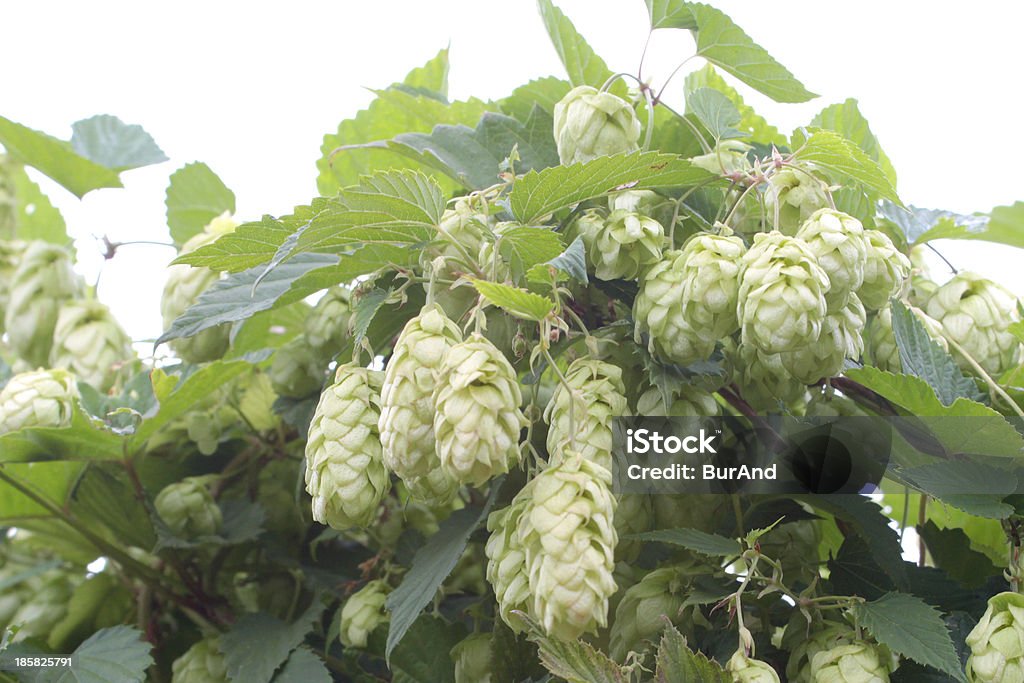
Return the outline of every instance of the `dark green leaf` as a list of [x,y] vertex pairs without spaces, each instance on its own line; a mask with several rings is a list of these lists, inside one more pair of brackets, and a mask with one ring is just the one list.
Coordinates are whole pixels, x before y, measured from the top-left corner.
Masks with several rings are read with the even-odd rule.
[[606,655],[582,640],[564,641],[548,637],[536,622],[523,613],[515,612],[516,616],[525,624],[529,639],[538,645],[540,661],[553,675],[570,683],[626,683],[628,679],[624,670]]
[[665,529],[656,531],[634,534],[629,537],[639,539],[639,540],[660,542],[683,546],[689,549],[709,556],[722,557],[739,555],[742,551],[740,543],[736,540],[694,529]]
[[589,280],[587,272],[585,246],[581,236],[577,236],[572,243],[560,254],[544,263],[533,266],[528,273],[529,280],[533,282],[546,282],[550,280],[545,273],[550,267],[559,272],[584,284],[588,284]]
[[152,547],[156,538],[146,507],[138,500],[123,468],[114,469],[95,467],[90,467],[77,485],[72,495],[71,509],[74,514],[89,523],[109,529],[118,539],[131,546],[147,549]]
[[109,115],[99,115],[72,123],[73,134],[70,143],[75,152],[86,159],[118,172],[142,167],[167,161],[167,157],[152,138],[141,126],[126,124],[116,117]]
[[686,640],[671,623],[663,632],[656,659],[655,683],[731,683],[732,677],[714,661],[709,659],[702,653],[692,651],[687,647]]
[[333,680],[328,670],[321,659],[308,649],[301,647],[292,651],[282,668],[272,679],[273,683],[329,683]]
[[234,213],[236,207],[234,194],[206,164],[196,162],[186,165],[172,174],[166,193],[167,221],[173,241],[179,246],[198,233],[214,218],[224,213]]
[[389,664],[394,677],[394,683],[455,683],[454,665],[450,653],[451,649],[465,636],[465,629],[460,625],[454,626],[435,616],[423,614],[416,621],[409,630],[404,640],[395,648],[390,657]]
[[710,88],[723,94],[732,104],[740,114],[740,119],[736,127],[750,136],[752,142],[781,147],[788,144],[787,138],[754,111],[752,107],[746,104],[738,92],[727,83],[709,63],[702,68],[687,75],[685,84],[686,92],[692,92],[702,88]]
[[533,114],[534,108],[539,107],[549,114],[553,113],[554,105],[562,99],[572,87],[569,82],[553,77],[537,79],[515,89],[512,94],[499,102],[499,107],[501,111],[525,123]]
[[976,516],[1003,520],[1013,513],[1013,507],[1003,502],[1003,498],[1015,491],[1017,487],[1017,478],[1013,473],[992,465],[972,459],[968,460],[943,460],[901,470],[900,478],[914,488],[957,508]]
[[361,343],[377,313],[390,295],[389,291],[378,288],[375,289],[360,296],[352,313],[353,343],[357,345]]
[[302,642],[325,609],[318,599],[314,599],[313,605],[293,623],[289,624],[264,613],[253,613],[244,615],[225,633],[220,637],[220,647],[224,655],[229,677],[233,680],[244,681],[248,683],[268,683],[278,668],[289,658],[289,654]]
[[830,175],[835,182],[848,180],[869,191],[902,207],[902,205],[890,180],[880,165],[858,146],[835,131],[811,128],[811,135],[794,154],[795,158],[813,163]]
[[962,584],[969,587],[980,587],[988,577],[1000,575],[1002,571],[995,566],[987,556],[971,548],[969,539],[962,529],[954,528],[940,528],[931,520],[927,520],[924,525],[917,527],[918,532],[924,540],[936,565]]
[[[33,491],[38,496],[57,505],[62,506],[66,503],[74,483],[86,467],[86,463],[69,461],[49,462],[5,463],[0,472]],[[36,517],[47,517],[51,515],[50,511],[22,493],[5,481],[0,481],[0,520],[7,521]]]
[[712,88],[702,87],[688,93],[686,100],[688,109],[698,118],[712,136],[717,140],[745,137],[745,133],[735,128],[741,121],[740,113],[726,95]]
[[123,457],[124,439],[93,421],[76,407],[73,414],[71,426],[62,428],[29,428],[0,435],[0,462],[10,462],[38,460],[114,460]]
[[81,644],[71,655],[71,664],[69,669],[58,673],[58,677],[54,679],[59,683],[108,683],[112,681],[121,681],[128,683],[145,680],[145,671],[154,663],[150,652],[152,645],[142,640],[142,633],[133,627],[116,626],[99,630]]

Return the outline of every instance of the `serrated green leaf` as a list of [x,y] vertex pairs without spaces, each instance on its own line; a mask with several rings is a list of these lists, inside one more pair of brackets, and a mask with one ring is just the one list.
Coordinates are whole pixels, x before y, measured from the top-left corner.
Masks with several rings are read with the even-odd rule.
[[742,551],[740,543],[734,539],[705,532],[695,529],[664,529],[631,535],[630,537],[645,541],[663,542],[681,546],[700,553],[714,557],[738,556]]
[[551,168],[538,172],[531,172],[516,180],[510,196],[510,205],[513,213],[522,223],[533,224],[541,222],[548,214],[586,200],[595,198],[620,189],[644,189],[686,186],[713,179],[714,176],[676,155],[653,152],[635,152],[598,158],[587,162]]
[[858,622],[879,642],[887,646],[894,652],[924,665],[932,667],[950,675],[964,683],[966,680],[948,630],[939,612],[919,598],[904,593],[892,592],[857,608]]
[[907,242],[912,245],[921,244],[938,239],[983,239],[989,223],[989,217],[982,215],[964,215],[942,210],[927,209],[911,206],[904,208],[887,201],[879,203],[878,213],[905,235]]
[[681,0],[645,0],[649,15],[652,30],[662,28],[696,29],[698,25],[691,8],[692,3]]
[[526,627],[528,638],[538,646],[540,662],[553,675],[570,683],[626,683],[628,679],[625,670],[600,651],[582,640],[564,641],[548,637],[536,622],[524,613],[516,611],[515,615]]
[[588,284],[589,280],[586,267],[586,252],[582,236],[577,236],[571,244],[559,255],[543,263],[534,265],[528,272],[528,279],[532,282],[550,282],[547,270],[552,269],[584,284]]
[[[600,88],[612,74],[603,59],[596,54],[562,11],[549,0],[538,0],[538,8],[550,39],[569,77],[570,82],[575,86],[587,85]],[[624,96],[625,86],[620,79],[609,91],[619,96]]]
[[730,101],[740,114],[740,119],[736,127],[750,136],[752,142],[781,147],[788,143],[787,138],[754,111],[752,107],[746,104],[740,94],[726,82],[710,64],[706,64],[704,67],[687,75],[685,83],[685,91],[690,92],[703,88],[710,88],[723,94]]
[[240,272],[269,262],[289,237],[302,225],[307,223],[312,214],[311,211],[302,218],[291,219],[287,217],[276,219],[270,216],[265,216],[259,221],[243,223],[232,232],[222,236],[210,244],[177,257],[172,263],[204,267],[219,271]]
[[25,171],[24,167],[9,157],[0,157],[0,176],[6,176],[6,180],[13,185],[17,206],[13,233],[6,234],[5,239],[40,240],[72,248],[73,242],[66,232],[66,225],[62,215]]
[[229,677],[233,680],[244,681],[251,683],[267,683],[272,680],[274,673],[289,657],[290,653],[298,647],[312,628],[315,620],[319,619],[325,607],[315,598],[312,605],[290,625],[265,613],[244,614],[228,631],[219,637],[220,648],[224,655]]
[[370,325],[373,321],[377,313],[392,292],[379,288],[375,289],[360,296],[353,310],[351,323],[353,330],[353,344],[359,345],[364,338]]
[[988,223],[984,232],[980,234],[973,233],[958,238],[963,239],[978,239],[1010,245],[1020,248],[1024,248],[1024,202],[1018,201],[1011,205],[997,207],[991,210]]
[[728,139],[745,137],[745,133],[735,128],[741,121],[740,113],[726,95],[711,88],[703,87],[688,93],[686,100],[688,110],[693,113],[716,140]]
[[90,467],[76,485],[71,498],[70,508],[75,515],[90,524],[108,529],[121,541],[129,545],[147,549],[152,547],[156,538],[146,507],[138,500],[125,472],[119,465],[116,469],[95,467]]
[[75,152],[86,159],[118,172],[142,167],[167,161],[167,157],[149,134],[139,125],[130,125],[111,115],[98,115],[72,123],[73,134],[70,143]]
[[154,663],[150,653],[152,646],[143,640],[142,633],[134,627],[116,626],[99,630],[78,646],[71,656],[71,668],[58,679],[62,683],[108,683],[112,681],[122,681],[126,683],[145,680],[145,671]]
[[694,652],[687,647],[686,640],[673,625],[669,624],[663,631],[656,658],[655,683],[731,683],[733,677],[721,668],[715,661],[709,659],[702,653]]
[[993,519],[1006,519],[1014,512],[1013,507],[1003,502],[1003,498],[1015,491],[1017,486],[1017,478],[1013,473],[992,465],[972,460],[943,460],[900,470],[900,479],[920,491],[975,516]]
[[929,519],[923,525],[917,527],[918,532],[924,540],[936,565],[945,571],[953,578],[968,587],[980,587],[988,577],[1000,575],[1001,571],[987,556],[973,549],[970,544],[970,539],[962,529],[954,528],[939,528],[934,521]]
[[897,183],[896,171],[870,128],[869,123],[860,111],[857,100],[850,98],[841,103],[830,105],[817,114],[811,122],[812,126],[836,132],[859,147],[871,158],[878,163],[894,189]]
[[546,227],[530,226],[519,226],[507,230],[496,237],[499,241],[498,251],[501,257],[510,264],[513,278],[517,279],[535,265],[551,260],[562,253],[564,246],[558,233]]
[[422,66],[412,69],[406,76],[401,85],[425,93],[433,93],[447,100],[448,95],[448,80],[450,67],[449,60],[449,48],[444,48],[434,57]]
[[273,309],[256,314],[252,317],[235,325],[232,330],[230,349],[225,356],[227,360],[242,358],[251,353],[266,349],[277,349],[304,332],[305,321],[310,311],[310,305],[300,301],[291,305]]
[[812,131],[810,136],[794,154],[794,158],[813,163],[830,175],[834,181],[849,180],[882,198],[887,199],[898,205],[902,206],[893,186],[880,165],[854,143],[833,131],[821,129],[808,129]]
[[26,462],[34,460],[111,460],[123,458],[124,439],[91,419],[81,410],[75,407],[70,426],[61,428],[29,428],[0,435],[0,462]]
[[507,97],[499,101],[499,107],[502,112],[515,118],[520,121],[525,123],[531,116],[535,107],[539,107],[548,113],[553,115],[554,105],[562,99],[573,88],[571,83],[553,76],[533,80],[526,84],[517,88]]
[[273,683],[329,683],[333,680],[323,661],[307,648],[301,647],[296,649],[291,653],[283,666],[272,679]]
[[214,218],[226,212],[234,213],[236,206],[235,195],[205,163],[195,162],[186,165],[171,174],[166,192],[167,223],[173,240],[179,246],[198,233]]
[[503,284],[474,279],[473,283],[478,292],[492,304],[519,318],[538,322],[542,321],[554,311],[555,302],[545,297],[526,290]]
[[[27,487],[40,497],[61,506],[65,504],[75,482],[87,466],[87,463],[70,461],[5,463],[0,472]],[[0,519],[6,522],[37,517],[48,517],[52,514],[44,507],[31,498],[25,495],[4,480],[0,480]]]
[[90,191],[101,188],[118,188],[123,186],[116,172],[81,156],[74,151],[71,144],[4,118],[0,116],[0,142],[10,154],[26,165],[32,166],[80,198]]
[[393,676],[393,683],[455,683],[454,663],[450,654],[451,650],[465,635],[465,628],[460,624],[450,624],[438,617],[424,613],[416,621],[410,629],[406,637],[395,649],[390,658],[389,663]]

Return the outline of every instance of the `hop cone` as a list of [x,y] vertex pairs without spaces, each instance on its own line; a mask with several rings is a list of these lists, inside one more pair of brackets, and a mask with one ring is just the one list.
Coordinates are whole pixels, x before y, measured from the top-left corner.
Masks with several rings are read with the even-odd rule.
[[35,636],[44,640],[50,638],[54,628],[66,617],[75,586],[66,574],[60,572],[46,573],[39,583],[33,582],[31,594],[17,610],[11,619],[11,624],[20,627],[19,636]]
[[0,434],[31,427],[67,427],[71,424],[73,404],[79,396],[74,376],[63,370],[40,370],[16,374],[8,382],[0,392]]
[[867,310],[879,310],[887,306],[891,298],[899,293],[910,273],[910,263],[906,256],[898,251],[888,236],[877,230],[864,230],[868,241],[867,258],[865,263],[863,284],[857,292]]
[[801,240],[774,232],[755,234],[753,245],[743,257],[741,267],[738,311],[744,344],[755,346],[764,353],[777,353],[794,350],[817,340],[826,312],[825,294],[829,287],[829,279],[805,243]]
[[190,477],[164,487],[154,500],[155,509],[160,517],[175,535],[184,538],[192,538],[217,534],[222,524],[222,513],[202,477]]
[[818,549],[822,536],[821,525],[815,520],[800,520],[793,522],[779,525],[760,538],[759,543],[760,551],[768,557],[780,562],[785,580],[802,579],[808,582],[818,575],[819,563]]
[[[1008,331],[1008,326],[1019,319],[1016,297],[999,285],[976,274],[961,272],[939,288],[928,302],[927,313],[941,324],[943,332],[949,339],[957,343],[981,365],[989,374],[998,375],[1016,366],[1021,356],[1021,344],[1013,334]],[[967,372],[972,368],[966,360],[958,356],[958,361]]]
[[704,390],[694,386],[684,386],[668,391],[669,406],[666,406],[666,396],[662,389],[651,386],[637,400],[637,415],[646,416],[680,417],[695,416],[714,416],[720,413],[719,407],[713,396]]
[[526,565],[525,549],[520,539],[518,531],[523,519],[528,518],[530,483],[516,497],[508,507],[492,512],[487,519],[487,528],[490,534],[485,546],[485,553],[488,559],[486,577],[496,596],[499,613],[505,623],[515,630],[520,628],[518,621],[512,618],[512,610],[527,611],[531,595]]
[[713,342],[735,332],[739,327],[737,312],[739,285],[740,260],[747,250],[741,239],[732,235],[728,228],[724,228],[723,234],[700,233],[688,240],[681,252],[682,287],[681,291],[683,316],[699,335]]
[[506,473],[519,459],[519,433],[527,422],[520,408],[522,396],[514,369],[497,348],[479,333],[451,347],[440,367],[433,394],[433,402],[435,407],[434,430],[441,467],[454,479],[465,484],[480,486],[496,475]]
[[829,621],[819,624],[808,633],[808,625],[801,615],[795,615],[786,628],[782,646],[791,651],[786,670],[787,679],[792,683],[818,683],[812,672],[812,661],[817,654],[854,643],[857,635],[852,628],[844,623]]
[[972,652],[967,663],[968,679],[973,683],[1007,683],[1024,681],[1024,595],[1011,592],[1004,592],[989,599],[987,609],[982,618],[966,638],[966,643]]
[[491,670],[491,635],[487,633],[474,633],[464,639],[453,647],[450,654],[455,666],[455,683],[491,683],[492,679]]
[[321,357],[331,357],[341,349],[348,335],[348,328],[351,311],[351,292],[347,287],[339,285],[329,289],[313,308],[305,322],[305,338],[309,345],[315,349]]
[[619,209],[612,212],[587,239],[588,232],[583,235],[589,249],[589,258],[595,269],[595,276],[602,280],[635,279],[643,269],[660,259],[665,236],[663,226],[657,220],[641,214]]
[[644,333],[649,335],[648,347],[651,352],[668,361],[685,366],[708,358],[714,350],[714,341],[699,333],[690,323],[684,314],[682,304],[683,280],[685,276],[685,260],[681,251],[670,251],[641,278],[639,291],[634,303],[635,333],[638,343]]
[[741,650],[736,652],[726,665],[726,670],[732,675],[734,683],[780,683],[780,679],[777,673],[768,663],[747,657]]
[[689,631],[692,625],[689,619],[683,619],[683,603],[689,594],[694,577],[708,573],[708,569],[688,559],[675,565],[656,569],[648,573],[638,582],[627,589],[616,609],[610,632],[610,656],[617,661],[623,661],[630,651],[644,651],[643,641],[655,641],[666,625],[665,616],[684,632]]
[[380,390],[383,374],[350,363],[338,366],[334,382],[323,391],[311,422],[306,445],[306,490],[312,496],[313,519],[341,531],[354,526],[365,527],[371,523],[382,499],[390,487],[389,475],[383,461],[378,425],[380,413]]
[[385,603],[390,590],[389,584],[382,580],[373,580],[350,596],[343,606],[340,618],[340,642],[347,647],[365,648],[370,634],[379,626],[387,622],[388,618],[385,608]]
[[268,373],[273,389],[280,397],[303,398],[320,390],[324,382],[325,376],[323,365],[318,358],[318,355],[306,339],[300,336],[286,343],[275,351]]
[[647,190],[628,190],[610,194],[608,200],[609,211],[614,212],[619,210],[651,217],[659,206],[665,201],[655,192]]
[[734,371],[734,378],[741,391],[742,397],[756,409],[770,410],[782,405],[789,405],[804,398],[806,391],[805,384],[791,374],[783,362],[782,354],[767,354],[754,346],[741,343],[729,355]]
[[866,312],[858,297],[854,294],[849,294],[845,305],[835,313],[828,314],[825,318],[818,337],[815,341],[794,351],[785,352],[780,354],[783,366],[797,379],[806,384],[812,384],[823,378],[831,377],[841,374],[846,358],[859,359],[863,351],[863,340],[861,334],[866,322]]
[[691,158],[690,162],[694,165],[716,175],[730,175],[743,172],[750,168],[750,163],[746,155],[751,147],[742,141],[734,139],[729,139],[720,141],[711,152]]
[[434,436],[434,414],[433,393],[437,383],[437,374],[449,349],[463,339],[459,327],[448,318],[440,307],[435,304],[425,308],[406,324],[396,343],[384,375],[379,425],[384,461],[387,466],[406,482],[441,471]]
[[459,491],[460,483],[445,470],[439,466],[422,476],[407,478],[404,482],[411,496],[417,500],[430,502],[435,505],[442,505],[452,500]]
[[770,217],[778,215],[777,229],[787,235],[795,235],[800,226],[816,211],[829,206],[824,184],[804,170],[784,168],[771,177],[764,195],[767,212]]
[[572,447],[585,458],[610,471],[612,466],[612,418],[628,414],[621,368],[601,361],[580,358],[574,361],[566,371],[565,378],[572,392],[562,385],[558,385],[545,412],[550,426],[547,437],[548,456],[555,459],[563,450]]
[[[876,313],[866,329],[864,335],[864,349],[866,362],[882,370],[899,373],[902,366],[892,325],[892,307],[887,306]],[[948,343],[942,335],[942,325],[915,306],[910,306],[910,310],[920,319],[930,337],[944,349],[948,352]]]
[[861,640],[855,640],[848,644],[833,646],[814,655],[810,661],[811,680],[815,683],[888,683],[893,666],[893,658],[888,649],[874,643]]
[[851,294],[857,292],[864,280],[864,271],[867,259],[868,241],[861,222],[850,215],[827,208],[816,211],[798,230],[796,237],[803,240],[829,278],[829,287],[825,296],[830,310],[837,310],[845,305]]
[[614,517],[614,524],[617,536],[621,539],[616,547],[616,561],[635,561],[643,547],[643,542],[635,539],[625,539],[626,536],[650,531],[654,522],[653,504],[649,495],[638,493],[624,493],[619,497]]
[[53,334],[60,308],[65,301],[80,296],[83,286],[80,277],[74,273],[70,254],[66,249],[50,243],[33,241],[26,249],[10,281],[8,302],[5,313],[5,325],[10,346],[25,362],[34,367],[45,366],[48,362],[53,340]]
[[172,683],[229,683],[225,659],[219,650],[219,638],[204,638],[193,645],[187,651],[172,663]]
[[439,224],[437,238],[440,242],[438,246],[425,251],[420,263],[440,256],[458,261],[463,266],[455,267],[453,263],[446,267],[446,275],[451,276],[457,271],[464,271],[474,264],[466,262],[467,258],[476,258],[484,244],[484,236],[489,230],[490,217],[478,208],[470,198],[463,197],[456,200],[453,208],[445,211]]
[[562,640],[572,640],[607,624],[608,599],[617,589],[613,576],[614,550],[617,539],[612,521],[616,503],[610,492],[611,473],[576,453],[566,452],[559,462],[551,465],[536,476],[532,492],[533,497],[528,513],[520,517],[518,528],[520,541],[525,549],[530,591],[533,597],[532,613],[549,635]]
[[50,366],[65,368],[102,393],[106,393],[114,385],[120,365],[134,356],[130,339],[112,315],[106,306],[96,300],[78,300],[66,304],[60,310],[54,331],[54,342],[50,356]]
[[603,156],[638,150],[641,125],[631,105],[624,100],[607,92],[599,92],[591,86],[578,86],[570,91],[554,108],[554,135],[561,164],[566,165],[587,161]]
[[19,264],[22,259],[27,246],[24,242],[0,240],[0,336],[5,331],[5,315],[9,303],[11,282]]

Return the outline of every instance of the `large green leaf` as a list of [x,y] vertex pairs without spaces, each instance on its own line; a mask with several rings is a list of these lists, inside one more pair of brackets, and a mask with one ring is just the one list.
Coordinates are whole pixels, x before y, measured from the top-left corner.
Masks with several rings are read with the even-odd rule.
[[[612,73],[602,58],[598,56],[577,31],[570,20],[549,0],[538,0],[538,7],[546,29],[554,47],[565,68],[571,83],[575,86],[587,85],[600,88]],[[621,96],[625,93],[625,86],[621,80],[612,85],[611,92]]]
[[64,428],[29,428],[0,435],[0,462],[25,462],[35,460],[109,460],[122,458],[124,439],[91,419],[80,410],[76,408],[73,414],[71,425]]
[[663,631],[656,658],[655,683],[729,683],[733,680],[731,675],[725,671],[713,660],[708,659],[703,653],[695,652],[687,647],[686,640],[674,626],[670,625]]
[[474,279],[473,283],[478,292],[489,302],[516,317],[537,322],[544,321],[554,310],[555,302],[548,298],[526,290],[499,283]]
[[738,92],[727,83],[709,63],[702,68],[687,75],[685,86],[686,92],[692,92],[702,88],[711,88],[725,95],[741,115],[736,128],[750,135],[750,141],[768,145],[773,144],[779,147],[786,145],[788,141],[786,137],[780,133],[776,127],[771,125],[748,105],[744,101]]
[[71,247],[73,243],[66,230],[66,225],[61,213],[28,175],[22,165],[9,157],[0,157],[0,176],[6,176],[6,180],[13,185],[17,208],[12,232],[1,237],[6,239],[41,240],[64,246]]
[[301,647],[292,651],[285,663],[273,678],[273,683],[329,683],[333,680],[328,670],[321,659],[307,648]]
[[144,680],[146,671],[154,662],[150,652],[153,646],[143,639],[143,634],[134,627],[122,626],[115,626],[110,628],[99,630],[78,646],[71,656],[71,667],[55,680],[59,683],[108,683],[112,681],[121,681],[125,683],[140,682]]
[[539,223],[548,214],[580,202],[622,189],[637,189],[686,186],[713,179],[712,175],[676,155],[653,152],[636,152],[598,158],[591,161],[531,172],[516,180],[510,198],[512,213],[523,223]]
[[265,613],[251,613],[243,616],[231,626],[229,631],[220,636],[220,644],[230,679],[250,683],[269,683],[278,668],[289,659],[290,653],[298,647],[313,627],[313,622],[323,614],[324,606],[315,597],[313,604],[292,623],[286,623]]
[[[86,466],[86,463],[66,461],[51,461],[47,462],[3,463],[0,472],[31,490],[33,494],[45,500],[60,506],[65,504],[75,481]],[[47,517],[51,514],[46,508],[4,481],[0,481],[0,520],[9,521],[26,518]]]
[[259,221],[243,223],[230,233],[222,236],[212,243],[178,257],[173,263],[205,267],[220,271],[239,272],[269,262],[293,234],[310,220],[316,212],[326,205],[326,201],[312,206],[296,207],[295,213],[279,218],[265,216]]
[[626,683],[628,679],[624,669],[595,647],[581,640],[565,641],[547,636],[537,623],[524,613],[516,612],[516,617],[525,625],[529,639],[537,644],[540,661],[553,675],[570,683]]
[[836,181],[848,180],[876,195],[902,206],[892,183],[880,165],[857,145],[836,132],[822,129],[809,129],[811,133],[810,137],[798,145],[801,135],[795,135],[794,145],[799,147],[793,156],[798,159],[813,163],[828,173]]
[[198,233],[215,217],[225,212],[235,213],[235,195],[205,163],[196,162],[186,165],[172,174],[166,193],[167,221],[173,241],[179,246]]
[[878,163],[891,184],[895,189],[897,180],[895,170],[890,160],[881,147],[879,142],[871,130],[868,122],[860,111],[857,100],[850,98],[841,103],[830,105],[817,114],[811,122],[812,126],[837,132],[845,138],[858,146],[871,158]]
[[465,635],[465,628],[460,624],[449,624],[445,620],[433,615],[423,614],[415,622],[404,639],[391,654],[389,663],[393,676],[393,683],[455,683],[455,675],[454,664],[450,653],[452,649]]
[[717,140],[745,137],[746,134],[735,127],[740,124],[741,116],[739,111],[726,95],[712,88],[702,87],[688,93],[686,99],[687,107],[701,122],[712,136]]
[[86,159],[118,172],[142,167],[167,161],[167,157],[152,138],[141,126],[126,124],[116,117],[109,115],[99,115],[72,123],[73,134],[70,143],[75,152]]
[[635,538],[641,540],[667,543],[681,546],[696,552],[714,557],[738,556],[743,550],[739,542],[734,539],[708,533],[695,529],[665,529],[632,535]]
[[947,572],[950,576],[968,587],[980,587],[990,577],[999,575],[1001,571],[986,555],[972,548],[970,544],[970,539],[962,529],[938,527],[933,520],[928,519],[923,526],[917,527],[918,532],[924,540],[936,565]]
[[560,235],[547,227],[525,226],[518,226],[507,230],[498,236],[499,242],[498,251],[501,257],[510,263],[513,277],[517,279],[534,266],[556,258],[564,249]]
[[[903,232],[909,245],[921,244],[938,239],[986,239],[985,235],[989,224],[989,217],[982,215],[963,215],[948,211],[928,209],[911,206],[903,208],[884,200],[879,206],[879,214]],[[1020,244],[1024,245],[1024,238]]]
[[553,115],[555,104],[561,100],[572,88],[572,84],[554,77],[546,77],[539,79],[533,80],[515,89],[511,95],[499,101],[499,107],[502,112],[511,116],[524,123],[530,118],[536,106]]
[[681,0],[645,0],[649,15],[652,30],[661,28],[696,29],[698,25],[691,8],[692,3]]

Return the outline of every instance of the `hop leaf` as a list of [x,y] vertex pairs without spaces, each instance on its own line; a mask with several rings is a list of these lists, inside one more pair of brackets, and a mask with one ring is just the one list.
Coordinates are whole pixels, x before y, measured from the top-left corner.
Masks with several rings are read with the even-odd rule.
[[12,377],[0,393],[0,434],[31,427],[67,427],[71,424],[73,405],[79,396],[74,377],[69,372],[59,370],[41,370],[17,374]]
[[605,362],[580,358],[574,361],[566,371],[565,377],[568,387],[558,384],[546,411],[546,418],[550,424],[547,439],[547,449],[551,459],[558,459],[563,451],[570,447],[587,459],[610,471],[612,464],[612,419],[628,413],[621,368]]
[[564,165],[588,161],[599,157],[638,150],[641,125],[631,105],[624,100],[607,92],[599,92],[591,86],[579,86],[574,88],[554,106],[554,135],[560,161]]

